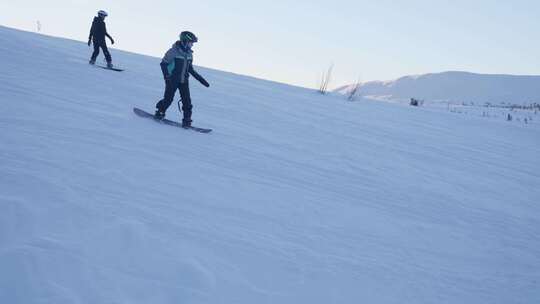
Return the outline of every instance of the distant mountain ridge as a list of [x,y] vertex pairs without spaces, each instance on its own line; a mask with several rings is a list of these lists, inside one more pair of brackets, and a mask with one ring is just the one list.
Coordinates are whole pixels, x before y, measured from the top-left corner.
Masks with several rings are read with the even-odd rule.
[[[358,95],[396,101],[407,100],[411,98],[424,99],[428,101],[491,103],[496,104],[509,103],[521,104],[540,103],[540,76],[528,76],[493,74],[479,74],[467,72],[452,71],[440,73],[434,73],[415,76],[405,76],[393,81],[374,81],[361,84]],[[345,95],[352,86],[348,85],[334,90]]]

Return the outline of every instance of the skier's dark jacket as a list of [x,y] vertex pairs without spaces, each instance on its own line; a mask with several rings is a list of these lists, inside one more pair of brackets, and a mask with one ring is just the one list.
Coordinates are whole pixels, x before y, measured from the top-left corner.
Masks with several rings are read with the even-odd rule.
[[93,20],[89,36],[89,40],[93,39],[95,41],[105,41],[105,37],[107,37],[112,40],[113,40],[111,36],[107,33],[106,26],[106,25],[103,19],[97,16],[96,15]]
[[189,73],[202,84],[207,87],[209,86],[208,82],[193,69],[193,51],[183,46],[180,41],[175,42],[171,48],[167,51],[160,64],[163,75],[165,79],[170,79],[172,83],[177,85],[179,84],[188,83]]

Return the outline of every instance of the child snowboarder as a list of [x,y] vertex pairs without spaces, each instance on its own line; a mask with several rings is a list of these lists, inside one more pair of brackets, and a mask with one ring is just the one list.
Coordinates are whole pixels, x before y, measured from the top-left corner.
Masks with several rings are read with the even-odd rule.
[[112,59],[107,47],[105,37],[107,37],[111,40],[111,44],[114,44],[114,39],[107,33],[106,26],[104,20],[108,15],[106,11],[100,10],[98,12],[98,16],[94,17],[90,31],[88,42],[88,47],[93,41],[94,50],[92,54],[91,58],[89,62],[91,65],[95,64],[96,59],[99,53],[99,49],[101,48],[106,59],[108,68],[113,68]]
[[182,31],[179,36],[180,40],[174,43],[171,48],[167,51],[160,64],[165,82],[165,90],[163,99],[159,101],[156,105],[155,119],[160,120],[164,118],[166,110],[172,103],[176,90],[179,91],[182,103],[182,108],[183,116],[182,125],[185,129],[191,127],[192,106],[189,88],[189,73],[202,84],[206,87],[210,86],[206,80],[194,70],[192,65],[193,59],[192,45],[198,41],[196,36],[191,32],[187,31]]

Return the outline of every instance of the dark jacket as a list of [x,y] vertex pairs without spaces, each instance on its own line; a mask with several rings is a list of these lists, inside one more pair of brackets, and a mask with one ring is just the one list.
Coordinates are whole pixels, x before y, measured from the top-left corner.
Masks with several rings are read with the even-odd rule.
[[106,29],[106,25],[103,19],[99,17],[95,16],[97,17],[94,17],[90,31],[89,38],[88,37],[89,40],[93,39],[95,41],[105,41],[105,37],[107,37],[113,41],[112,37],[108,34]]
[[171,48],[167,51],[160,64],[163,75],[165,79],[169,79],[172,83],[177,84],[187,83],[190,74],[202,84],[207,87],[209,86],[208,82],[193,69],[193,51],[184,47],[179,40],[173,44]]

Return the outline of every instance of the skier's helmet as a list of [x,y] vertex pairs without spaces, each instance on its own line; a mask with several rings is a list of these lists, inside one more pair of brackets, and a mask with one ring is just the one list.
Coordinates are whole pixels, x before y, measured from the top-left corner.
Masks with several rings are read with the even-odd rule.
[[107,17],[108,15],[109,14],[105,11],[103,10],[99,10],[101,11],[98,11],[98,16],[101,17]]
[[179,37],[181,42],[185,43],[188,42],[196,43],[198,40],[198,39],[192,32],[188,31],[184,31],[180,33]]

